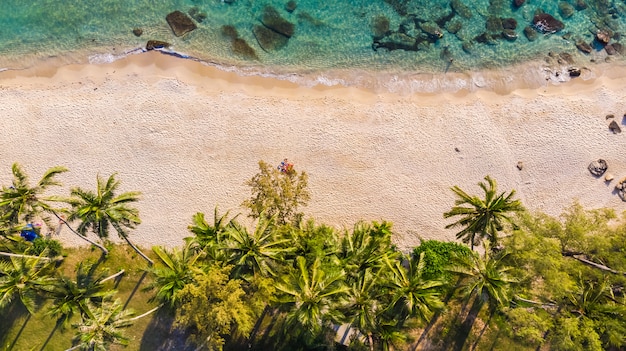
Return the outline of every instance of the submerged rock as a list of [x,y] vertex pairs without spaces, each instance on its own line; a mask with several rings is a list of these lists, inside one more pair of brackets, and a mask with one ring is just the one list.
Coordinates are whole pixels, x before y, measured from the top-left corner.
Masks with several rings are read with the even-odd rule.
[[534,27],[538,30],[543,33],[555,33],[562,30],[564,28],[564,24],[560,21],[555,18],[551,15],[546,13],[539,13],[534,16],[532,23]]
[[183,35],[196,29],[197,27],[193,20],[181,11],[174,11],[166,16],[166,20],[171,28],[175,35],[179,37]]
[[513,3],[514,7],[518,8],[522,6],[525,2],[525,0],[513,0]]
[[285,5],[285,10],[290,13],[292,13],[297,8],[297,4],[296,1],[292,0],[289,0]]
[[537,32],[532,27],[528,26],[526,26],[523,31],[524,33],[524,34],[529,41],[533,41],[537,39]]
[[240,38],[235,38],[232,42],[232,49],[235,54],[243,58],[251,60],[258,60],[258,57],[255,51],[244,39]]
[[615,51],[621,55],[623,55],[625,54],[625,50],[623,45],[620,43],[612,43],[611,45]]
[[575,11],[574,7],[567,2],[563,1],[558,4],[559,12],[562,17],[566,19],[571,17],[574,13]]
[[289,38],[264,26],[260,25],[253,25],[253,33],[258,43],[264,51],[271,52],[282,48],[287,45]]
[[274,7],[270,6],[266,6],[263,11],[261,22],[268,28],[289,38],[294,35],[294,24],[282,18],[278,12]]
[[598,159],[597,161],[594,161],[589,164],[588,169],[591,174],[597,177],[599,177],[603,175],[608,168],[608,165],[606,161],[602,159]]
[[517,27],[517,21],[513,18],[502,18],[501,20],[502,28],[506,29],[510,29],[515,30]]
[[575,45],[580,51],[586,54],[592,53],[593,49],[590,44],[587,43],[581,40],[579,41],[577,41]]
[[224,25],[221,27],[221,31],[222,35],[232,40],[233,40],[239,37],[239,35],[237,29],[232,25]]
[[207,14],[196,7],[194,7],[189,10],[189,15],[195,20],[200,23],[201,23],[207,18]]
[[471,9],[460,0],[451,0],[450,5],[454,12],[460,16],[466,19],[471,19],[472,17]]
[[374,39],[378,39],[382,38],[389,33],[390,29],[390,21],[385,15],[380,15],[373,18],[371,25],[372,32]]
[[134,35],[138,37],[142,35],[143,34],[143,30],[140,28],[134,28],[132,31]]

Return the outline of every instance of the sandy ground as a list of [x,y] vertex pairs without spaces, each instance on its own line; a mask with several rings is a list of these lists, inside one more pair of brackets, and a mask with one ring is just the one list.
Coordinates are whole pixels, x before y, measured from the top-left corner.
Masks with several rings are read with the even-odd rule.
[[[122,182],[121,191],[140,190],[143,194],[139,207],[143,223],[130,235],[138,244],[176,246],[189,234],[186,228],[194,212],[205,212],[210,217],[216,204],[224,211],[242,212],[241,203],[250,193],[244,182],[256,172],[259,159],[276,164],[286,157],[310,175],[311,202],[304,212],[322,222],[349,229],[357,220],[388,220],[394,223],[396,244],[405,249],[418,244],[421,237],[454,240],[454,231],[443,229],[448,222],[442,216],[455,202],[450,187],[457,184],[470,193],[478,193],[477,183],[487,174],[497,179],[501,191],[515,189],[527,208],[556,215],[577,199],[586,207],[613,207],[621,211],[626,206],[612,190],[617,181],[626,176],[626,133],[612,134],[605,116],[612,113],[620,126],[624,127],[626,79],[605,77],[533,89],[517,89],[504,95],[478,89],[454,93],[398,95],[341,87],[299,87],[291,83],[267,78],[246,77],[150,52],[105,65],[41,67],[24,72],[0,72],[0,184],[9,185],[11,163],[20,162],[34,181],[50,166],[63,165],[72,170],[59,178],[67,187],[59,190],[66,193],[71,185],[94,189],[96,174],[107,176],[115,171]],[[599,158],[605,159],[616,179],[609,183],[590,175],[586,165]],[[63,229],[59,238],[69,244],[84,243]],[[515,166],[521,161],[525,167],[520,171]]]

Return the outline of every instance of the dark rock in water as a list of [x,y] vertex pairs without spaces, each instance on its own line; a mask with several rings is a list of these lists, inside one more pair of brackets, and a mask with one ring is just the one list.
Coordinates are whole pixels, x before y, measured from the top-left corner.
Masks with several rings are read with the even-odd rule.
[[380,41],[374,42],[373,49],[376,50],[379,48],[382,48],[390,50],[396,50],[417,51],[417,43],[416,38],[411,37],[403,33],[398,32],[394,32],[389,35],[385,37]]
[[307,12],[300,12],[297,14],[297,18],[303,21],[308,22],[313,25],[317,27],[324,25],[324,22],[314,17]]
[[149,40],[146,45],[146,50],[150,50],[166,48],[170,46],[170,44],[166,42],[155,40]]
[[604,46],[608,44],[611,38],[610,34],[606,31],[602,30],[600,30],[596,32],[595,38],[598,43]]
[[231,4],[235,2],[235,0],[222,0],[224,3]]
[[407,13],[407,1],[405,0],[384,0],[384,2],[389,4],[395,11],[395,12],[401,16],[405,16]]
[[460,20],[456,19],[451,21],[445,27],[448,32],[452,34],[455,34],[462,29],[462,23]]
[[582,52],[588,54],[592,52],[593,50],[592,46],[589,44],[581,40],[576,42],[576,47]]
[[613,55],[617,54],[617,52],[613,46],[613,44],[609,44],[604,47],[604,48],[607,54],[609,55]]
[[426,22],[420,24],[420,27],[424,33],[425,33],[431,38],[435,40],[439,39],[443,37],[443,31],[436,23],[432,22]]
[[575,11],[574,7],[567,2],[563,1],[561,2],[560,2],[558,6],[559,8],[559,12],[563,18],[567,19],[571,17],[574,13]]
[[579,77],[581,74],[581,70],[578,68],[569,68],[568,71],[570,77],[572,78]]
[[606,161],[602,159],[598,159],[597,161],[594,161],[589,164],[588,169],[591,174],[597,177],[599,177],[603,175],[606,171],[608,169],[608,165]]
[[134,28],[132,31],[134,35],[138,37],[142,35],[143,34],[143,30],[140,28]]
[[206,13],[201,11],[199,8],[195,7],[194,7],[189,10],[189,15],[195,20],[200,23],[201,23],[207,18],[207,14]]
[[614,119],[609,125],[609,130],[615,134],[621,133],[621,129],[618,124]]
[[515,30],[517,27],[517,21],[513,18],[502,18],[501,20],[502,28],[506,29],[510,29]]
[[240,38],[235,38],[232,42],[232,49],[235,54],[246,59],[253,60],[258,60],[258,56],[257,56],[255,51],[244,39]]
[[378,39],[382,38],[389,33],[390,27],[390,23],[389,19],[385,16],[384,15],[380,15],[375,17],[372,21],[371,27],[374,39]]
[[471,19],[472,17],[471,9],[460,0],[451,0],[450,5],[454,12],[460,16],[466,19]]
[[624,55],[625,53],[624,46],[620,43],[612,43],[611,45],[615,51],[621,55]]
[[290,0],[285,5],[285,10],[290,13],[292,13],[297,8],[297,4],[296,1]]
[[463,51],[469,54],[471,54],[472,53],[474,48],[473,45],[471,41],[465,41],[462,43],[462,47]]
[[513,0],[513,3],[514,7],[518,8],[522,6],[525,2],[525,0]]
[[253,33],[257,41],[263,50],[269,52],[281,49],[288,43],[289,38],[264,26],[260,25],[253,25]]
[[475,41],[482,44],[486,44],[493,45],[497,44],[496,38],[495,38],[491,35],[485,32],[475,37],[474,40]]
[[222,35],[232,40],[233,40],[239,37],[239,35],[237,29],[232,25],[224,25],[221,27],[221,31]]
[[440,27],[443,27],[451,20],[455,17],[455,13],[454,11],[450,11],[448,14],[441,17],[436,20],[435,19],[435,23]]
[[500,18],[494,16],[490,16],[489,18],[488,16],[486,23],[485,22],[485,27],[488,31],[493,33],[501,31],[503,27],[502,26],[502,22]]
[[181,11],[174,11],[166,16],[166,20],[170,26],[175,35],[179,37],[183,35],[196,29],[197,27],[193,20]]
[[294,24],[288,21],[281,17],[277,10],[271,6],[265,6],[261,19],[262,24],[270,29],[287,37],[291,37],[294,33]]
[[537,32],[532,27],[528,26],[527,25],[524,29],[524,34],[529,41],[533,41],[537,39]]
[[543,33],[556,33],[564,28],[564,24],[560,21],[554,18],[552,15],[544,13],[539,13],[534,16],[532,23],[534,27],[538,30]]
[[504,29],[502,32],[502,36],[506,39],[510,41],[513,41],[517,39],[517,34],[514,30],[510,29]]
[[587,7],[587,5],[585,1],[583,0],[575,0],[574,2],[574,6],[577,11],[581,11],[586,9]]

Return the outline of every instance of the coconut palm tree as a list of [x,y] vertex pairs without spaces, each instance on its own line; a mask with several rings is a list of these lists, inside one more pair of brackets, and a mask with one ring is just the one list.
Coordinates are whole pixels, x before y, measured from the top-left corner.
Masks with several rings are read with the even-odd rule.
[[466,297],[475,299],[468,314],[459,331],[460,335],[456,338],[457,342],[455,349],[460,350],[470,331],[480,311],[485,303],[489,304],[492,314],[498,308],[506,305],[512,297],[512,285],[518,281],[508,273],[513,269],[509,266],[506,266],[503,260],[507,255],[506,251],[496,254],[491,251],[488,243],[484,243],[485,249],[485,254],[481,256],[476,253],[457,257],[455,263],[448,268],[450,272],[457,273],[463,278],[459,285],[464,291]]
[[502,193],[497,195],[497,188],[496,181],[487,175],[485,181],[478,184],[480,188],[484,191],[484,199],[477,196],[471,196],[456,186],[451,189],[457,197],[454,207],[448,212],[444,213],[444,218],[459,217],[457,221],[446,226],[445,228],[461,227],[462,229],[456,234],[457,238],[471,245],[471,250],[477,244],[485,238],[489,240],[493,249],[497,248],[498,242],[498,232],[503,229],[504,222],[512,223],[512,219],[508,215],[514,212],[519,212],[525,210],[519,200],[514,200],[515,191],[513,190],[508,194]]
[[129,327],[133,322],[130,320],[131,312],[123,309],[123,305],[119,299],[112,302],[105,302],[97,306],[89,302],[87,303],[88,311],[84,319],[79,323],[75,325],[77,332],[73,339],[76,345],[69,350],[78,349],[88,351],[107,351],[112,344],[127,345],[129,340],[123,334],[123,329]]
[[359,223],[355,225],[352,233],[347,233],[342,237],[339,251],[337,255],[345,271],[347,272],[348,280],[356,279],[358,275],[368,269],[372,269],[373,274],[386,267],[385,259],[394,260],[400,256],[393,248],[391,242],[391,224],[387,222],[378,223],[374,221],[371,225],[366,223]]
[[3,187],[0,196],[0,210],[8,221],[15,225],[22,223],[28,223],[39,216],[47,222],[49,222],[46,214],[52,212],[53,208],[47,203],[53,201],[54,197],[48,197],[44,195],[48,188],[62,185],[54,177],[69,170],[64,167],[58,166],[48,169],[36,185],[31,187],[27,176],[18,163],[14,163],[12,166],[13,179],[11,187]]
[[229,262],[235,265],[233,272],[235,276],[244,277],[261,275],[262,276],[274,276],[277,263],[281,261],[283,254],[291,250],[284,245],[290,240],[277,237],[273,218],[268,219],[264,216],[260,216],[253,233],[249,233],[244,226],[237,224],[231,225],[226,229],[223,250],[228,254]]
[[85,268],[82,262],[78,264],[76,271],[76,281],[60,274],[49,291],[49,295],[53,298],[52,306],[48,312],[51,315],[56,316],[63,327],[67,326],[71,320],[76,315],[85,316],[89,311],[88,303],[101,303],[106,299],[114,295],[115,291],[111,290],[105,290],[102,284],[103,280],[108,279],[101,276],[93,277],[95,265]]
[[142,257],[151,265],[155,263],[133,244],[129,239],[127,229],[132,229],[141,222],[136,208],[128,204],[138,201],[141,192],[125,192],[116,196],[116,191],[120,183],[115,178],[115,174],[112,174],[106,181],[98,175],[96,192],[86,190],[79,188],[75,188],[71,189],[71,197],[65,201],[72,206],[68,221],[80,220],[80,223],[76,231],[84,235],[90,228],[101,239],[107,239],[109,235],[109,230],[112,226],[119,236],[123,239]]
[[34,314],[36,305],[35,301],[37,294],[46,290],[52,283],[53,279],[49,275],[49,270],[52,266],[49,260],[44,259],[46,254],[44,251],[40,257],[12,257],[8,260],[0,260],[0,309],[7,307],[16,297],[30,314]]
[[150,289],[159,288],[154,298],[160,302],[174,308],[178,301],[178,297],[177,292],[193,281],[193,266],[202,253],[196,253],[191,247],[192,243],[188,242],[182,250],[176,249],[169,251],[157,246],[153,247],[153,252],[157,255],[159,264],[152,266],[150,270],[155,275],[155,280],[146,289]]
[[444,284],[443,280],[433,279],[426,279],[423,274],[425,266],[424,253],[422,253],[418,256],[414,256],[409,259],[405,257],[402,259],[407,263],[406,268],[401,259],[392,261],[386,258],[387,264],[392,273],[388,282],[389,286],[392,290],[393,297],[391,307],[396,308],[400,317],[414,316],[427,322],[435,311],[443,307],[443,303],[440,297],[441,293],[440,289]]
[[193,223],[188,228],[194,235],[194,240],[201,248],[205,248],[206,246],[219,244],[222,240],[225,232],[228,227],[235,223],[237,215],[229,219],[230,211],[228,211],[220,217],[217,205],[214,210],[213,224],[210,224],[206,221],[204,213],[199,212],[194,215],[192,221]]
[[286,327],[296,330],[307,336],[304,340],[311,340],[321,332],[329,323],[341,320],[342,316],[338,308],[348,289],[344,282],[345,272],[322,267],[320,258],[309,264],[304,257],[296,257],[296,268],[280,282],[276,286],[278,293],[277,302],[281,308],[287,311],[286,318]]
[[378,275],[374,275],[371,268],[367,268],[349,285],[345,296],[345,300],[342,309],[347,321],[352,327],[357,329],[361,334],[367,337],[370,350],[374,351],[374,340],[373,335],[377,329],[379,321],[382,317],[382,313],[386,310],[387,304],[385,290],[382,285],[385,281]]

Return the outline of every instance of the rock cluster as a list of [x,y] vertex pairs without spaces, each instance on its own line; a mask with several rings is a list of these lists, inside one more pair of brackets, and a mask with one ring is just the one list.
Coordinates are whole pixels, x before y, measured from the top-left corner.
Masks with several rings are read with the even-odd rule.
[[261,25],[258,24],[253,26],[253,33],[258,43],[263,50],[267,52],[278,50],[287,45],[289,38],[294,35],[295,28],[294,24],[284,19],[274,7],[268,5],[264,9],[261,18]]
[[608,168],[608,165],[606,161],[602,159],[598,159],[597,161],[594,161],[589,164],[588,169],[590,173],[596,177],[600,177],[601,176],[605,173]]

